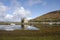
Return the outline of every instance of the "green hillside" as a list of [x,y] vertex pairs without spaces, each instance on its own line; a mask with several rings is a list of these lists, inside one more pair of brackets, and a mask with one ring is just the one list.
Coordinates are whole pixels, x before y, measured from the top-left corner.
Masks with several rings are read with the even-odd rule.
[[35,21],[33,22],[39,21],[37,22],[41,21],[45,21],[43,22],[48,21],[56,21],[54,22],[59,21],[60,21],[60,10],[56,10],[58,11],[53,11],[45,14],[41,16],[36,17],[35,19],[29,21]]

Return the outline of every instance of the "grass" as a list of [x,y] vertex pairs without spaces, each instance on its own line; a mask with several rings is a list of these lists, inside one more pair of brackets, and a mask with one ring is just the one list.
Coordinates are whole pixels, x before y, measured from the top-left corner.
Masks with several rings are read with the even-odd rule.
[[0,40],[60,40],[60,30],[58,31],[47,31],[45,30],[46,31],[40,30],[42,31],[38,30],[20,30],[10,31],[6,31],[0,30]]
[[60,36],[44,36],[42,37],[0,37],[0,40],[60,40]]

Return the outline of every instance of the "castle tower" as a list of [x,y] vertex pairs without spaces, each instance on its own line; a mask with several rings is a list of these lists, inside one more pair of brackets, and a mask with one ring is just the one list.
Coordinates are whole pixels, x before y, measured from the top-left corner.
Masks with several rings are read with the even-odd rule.
[[25,29],[26,27],[26,23],[27,25],[28,21],[26,18],[22,18],[21,21],[21,25],[22,29]]

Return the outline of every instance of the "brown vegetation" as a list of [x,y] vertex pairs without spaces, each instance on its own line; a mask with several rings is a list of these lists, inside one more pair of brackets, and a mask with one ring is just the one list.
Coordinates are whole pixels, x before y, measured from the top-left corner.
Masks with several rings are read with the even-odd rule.
[[36,21],[34,22],[38,21],[36,22],[43,21],[60,21],[60,10],[55,11],[51,12],[50,12],[41,16],[35,18],[35,19],[29,21]]

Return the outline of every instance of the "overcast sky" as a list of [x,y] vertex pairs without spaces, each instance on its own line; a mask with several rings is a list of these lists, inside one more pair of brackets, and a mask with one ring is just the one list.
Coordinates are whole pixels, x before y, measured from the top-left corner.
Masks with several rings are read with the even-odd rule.
[[34,18],[38,16],[40,16],[46,13],[57,10],[60,10],[60,0],[0,0],[0,21],[20,21],[21,18],[25,17],[29,19]]

